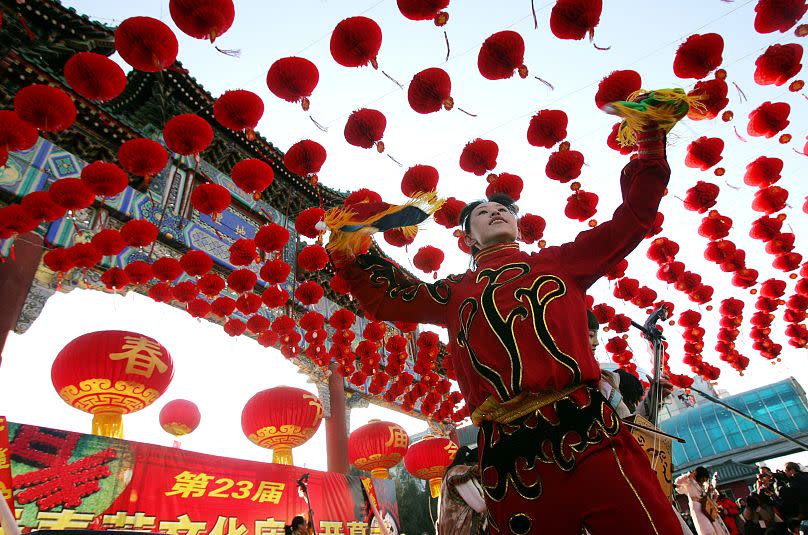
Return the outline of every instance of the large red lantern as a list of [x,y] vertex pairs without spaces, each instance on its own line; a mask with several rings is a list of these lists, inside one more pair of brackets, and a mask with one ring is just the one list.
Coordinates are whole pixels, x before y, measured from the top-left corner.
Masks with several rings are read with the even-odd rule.
[[159,20],[149,17],[140,16],[127,18],[115,29],[115,46],[117,51],[126,63],[138,70],[146,72],[159,72],[171,66],[176,59],[178,52],[178,42],[176,36],[170,28]]
[[446,470],[454,460],[458,450],[458,445],[447,438],[427,436],[423,440],[411,445],[404,458],[405,468],[415,477],[429,481],[431,496],[436,498],[440,493],[440,484]]
[[72,341],[59,352],[52,366],[52,382],[60,397],[75,408],[93,414],[92,433],[99,435],[118,438],[123,436],[122,415],[140,410],[151,404],[165,392],[173,376],[173,361],[167,349],[154,339],[137,333],[125,331],[100,331],[82,335]]
[[273,450],[273,463],[293,465],[292,448],[302,445],[316,433],[323,416],[323,409],[318,397],[307,391],[289,386],[279,386],[262,391],[254,395],[246,404],[242,412],[242,429],[250,441],[262,447]]
[[388,479],[389,475],[388,470],[398,464],[406,455],[410,442],[409,437],[404,429],[397,424],[378,420],[370,420],[369,423],[353,431],[350,435],[348,445],[350,463],[360,470],[369,471],[373,478]]
[[161,409],[159,416],[160,425],[166,432],[176,437],[179,437],[193,432],[198,426],[201,419],[201,415],[197,405],[190,401],[181,399],[177,399],[169,402]]

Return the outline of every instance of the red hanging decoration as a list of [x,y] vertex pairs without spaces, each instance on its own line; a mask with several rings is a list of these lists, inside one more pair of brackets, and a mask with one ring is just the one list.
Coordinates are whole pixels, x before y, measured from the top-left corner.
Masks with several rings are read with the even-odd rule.
[[95,249],[90,243],[78,243],[69,248],[68,250],[72,263],[77,267],[86,269],[90,269],[102,260],[102,256],[100,252]]
[[439,178],[438,170],[431,166],[418,164],[411,167],[405,172],[401,182],[401,190],[403,194],[409,197],[414,197],[421,193],[431,192],[436,190]]
[[261,199],[261,194],[274,182],[274,171],[270,165],[263,161],[258,159],[245,159],[236,163],[231,170],[231,178],[236,185],[242,190],[252,195],[255,200]]
[[550,29],[557,38],[571,40],[580,40],[588,35],[591,41],[594,35],[594,29],[598,25],[602,11],[602,0],[557,0],[551,11],[550,20]]
[[211,43],[228,30],[234,21],[235,9],[232,0],[169,0],[169,10],[172,20],[182,32],[196,39],[209,39]]
[[523,243],[530,244],[541,240],[546,226],[546,221],[541,216],[530,214],[523,214],[518,221],[518,232],[519,238]]
[[219,274],[211,273],[201,276],[198,281],[197,286],[201,293],[210,298],[216,297],[225,287],[225,282]]
[[382,198],[378,193],[367,188],[361,188],[351,193],[344,201],[344,206],[347,207],[355,204],[368,203],[382,203]]
[[159,72],[169,67],[175,62],[178,52],[178,42],[173,32],[167,25],[156,19],[149,17],[139,16],[129,18],[123,21],[115,31],[115,46],[117,51],[126,63],[138,70],[146,72]]
[[0,209],[0,239],[7,239],[13,236],[32,231],[39,225],[40,221],[36,219],[31,218],[28,213],[21,205],[13,204]]
[[310,183],[316,184],[318,179],[317,176],[326,160],[327,154],[325,149],[317,142],[306,139],[298,142],[291,146],[284,156],[284,165],[293,173],[309,179]]
[[289,231],[284,227],[274,223],[270,223],[259,228],[254,238],[257,247],[263,251],[270,252],[281,251],[289,240]]
[[95,197],[93,193],[80,178],[63,178],[52,183],[48,189],[51,199],[58,205],[67,210],[76,211],[86,208],[93,204]]
[[138,260],[127,264],[124,269],[132,284],[138,284],[143,285],[149,283],[153,277],[153,274],[151,269],[151,265],[144,261]]
[[0,166],[5,166],[9,152],[28,150],[36,144],[38,136],[36,129],[32,126],[20,118],[15,111],[9,110],[0,110]]
[[618,139],[618,134],[621,122],[614,124],[610,133],[607,138],[607,146],[613,150],[618,151],[620,154],[627,155],[637,150],[636,144],[627,146],[622,146]]
[[378,68],[377,56],[382,43],[382,31],[376,22],[366,17],[358,16],[345,19],[336,26],[331,35],[330,44],[331,55],[338,64],[347,67],[359,67],[371,64],[374,69]]
[[189,113],[175,116],[164,125],[163,136],[167,146],[171,151],[183,155],[197,155],[206,149],[213,140],[214,134],[211,126],[203,119],[197,115]]
[[152,262],[152,270],[154,277],[162,281],[169,282],[173,282],[181,275],[183,271],[179,261],[171,257],[162,257]]
[[528,70],[524,63],[525,44],[523,39],[519,33],[509,30],[496,33],[488,37],[484,42],[478,55],[478,69],[484,78],[491,80],[507,79],[512,77],[516,70],[521,78],[527,78]]
[[187,303],[198,297],[198,289],[195,283],[191,281],[185,281],[177,284],[172,288],[172,295],[179,303]]
[[702,181],[698,181],[696,185],[687,190],[686,197],[684,201],[684,207],[689,210],[704,213],[710,208],[715,206],[717,197],[721,189],[715,184]]
[[121,94],[125,88],[127,81],[126,76],[120,66],[105,55],[89,52],[78,52],[71,57],[64,66],[65,79],[72,89],[85,98],[101,102],[106,102],[115,98]]
[[780,180],[783,167],[783,161],[779,158],[773,158],[761,156],[747,165],[744,177],[744,182],[748,185],[760,188],[769,186]]
[[687,38],[677,50],[673,65],[674,74],[680,78],[691,78],[700,79],[705,77],[712,71],[720,66],[723,60],[722,56],[724,45],[723,39],[719,34],[713,33],[706,34],[694,34]]
[[258,255],[256,245],[254,239],[237,239],[229,248],[230,258],[230,263],[235,266],[249,266],[257,259]]
[[802,67],[800,62],[803,54],[803,49],[801,45],[794,43],[782,45],[778,44],[771,45],[755,62],[756,68],[754,75],[755,82],[761,85],[768,85],[772,84],[780,86],[799,73]]
[[686,167],[696,168],[705,171],[715,165],[723,159],[722,153],[724,146],[724,141],[719,138],[710,138],[703,136],[690,143],[687,148],[687,154],[685,160]]
[[257,275],[252,271],[245,268],[233,270],[227,277],[227,286],[236,293],[239,294],[252,291],[257,283]]
[[451,94],[451,81],[447,72],[439,68],[428,68],[414,75],[409,87],[407,96],[410,107],[419,114],[426,114],[436,112],[442,109],[451,110],[454,104]]
[[410,20],[418,21],[429,20],[433,20],[436,26],[444,26],[448,20],[449,16],[444,10],[448,7],[450,0],[396,0],[399,10],[403,16]]
[[264,316],[255,314],[249,318],[246,324],[247,329],[254,334],[258,334],[265,331],[269,329],[270,324],[270,320]]
[[62,248],[57,248],[46,252],[43,257],[43,263],[51,270],[57,273],[61,273],[66,272],[75,267],[68,249]]
[[47,191],[34,191],[25,195],[20,204],[27,213],[30,218],[39,221],[52,222],[65,216],[66,209],[55,203]]
[[218,219],[221,213],[225,211],[231,202],[231,196],[229,191],[223,186],[213,183],[204,183],[196,186],[191,195],[191,203],[193,207],[201,213],[209,215],[214,221]]
[[460,167],[465,171],[481,176],[494,169],[497,164],[498,146],[494,141],[478,138],[466,144],[460,156]]
[[456,227],[460,224],[459,217],[461,212],[466,205],[467,204],[453,197],[449,197],[445,201],[443,205],[434,213],[433,218],[436,223],[449,229]]
[[82,170],[81,179],[83,182],[94,195],[107,198],[115,197],[126,189],[129,183],[128,175],[119,167],[115,164],[99,161],[86,165]]
[[294,294],[296,299],[305,306],[311,306],[317,304],[322,299],[324,292],[322,286],[315,281],[305,281],[298,286]]
[[545,172],[548,178],[558,181],[562,183],[566,183],[579,177],[584,163],[584,157],[581,152],[573,150],[554,151],[549,157],[545,168]]
[[747,127],[747,131],[751,136],[771,138],[786,128],[789,124],[788,117],[790,113],[790,105],[784,102],[773,103],[767,100],[749,114],[749,122]]
[[[416,236],[418,227],[414,226],[415,227],[397,228],[386,231],[383,234],[384,240],[389,244],[395,247],[404,247],[413,243]],[[408,228],[413,228],[415,232],[409,232]]]
[[222,317],[226,317],[233,313],[235,309],[236,305],[236,301],[228,296],[223,296],[218,298],[211,303],[211,311],[216,315]]
[[193,402],[181,399],[176,399],[167,403],[161,410],[159,414],[159,421],[162,428],[168,433],[176,437],[184,436],[194,431],[198,426],[201,419],[201,415],[199,409]]
[[75,121],[77,114],[76,108],[70,96],[61,89],[41,84],[32,84],[19,89],[14,97],[14,109],[18,117],[38,130],[48,132],[60,132],[70,127]]
[[118,151],[118,161],[125,170],[134,175],[143,177],[147,185],[150,183],[152,177],[160,173],[165,167],[168,162],[168,153],[160,144],[150,139],[144,138],[137,138],[126,141],[122,144]]
[[287,280],[291,271],[291,266],[280,258],[265,262],[260,271],[260,277],[265,281],[271,284],[282,284]]
[[269,89],[274,95],[288,102],[301,102],[303,110],[308,110],[310,105],[309,98],[318,84],[319,78],[319,72],[315,64],[305,58],[295,57],[286,57],[278,60],[273,63],[267,73],[266,82]]
[[120,230],[121,236],[128,245],[132,247],[144,247],[149,245],[157,239],[158,233],[158,228],[150,222],[145,220],[137,220],[133,219],[126,223]]
[[289,294],[284,289],[274,286],[266,289],[261,296],[264,304],[269,308],[277,308],[286,305],[289,299]]
[[568,118],[566,113],[560,110],[540,110],[537,114],[532,117],[527,130],[527,139],[529,144],[538,147],[552,148],[556,144],[563,140],[567,135],[567,130]]
[[246,330],[247,326],[243,321],[233,318],[235,319],[229,319],[223,326],[224,331],[231,337],[236,337],[242,335]]
[[236,301],[236,308],[245,315],[250,315],[259,311],[262,304],[262,300],[260,296],[252,292],[246,292],[239,296]]
[[755,193],[755,197],[752,203],[752,209],[759,212],[762,212],[768,216],[785,208],[788,197],[788,191],[776,185],[758,189]]
[[319,225],[324,221],[325,215],[325,210],[318,207],[312,207],[304,210],[297,217],[294,224],[295,230],[300,234],[306,237],[313,239],[317,238],[324,230],[323,225]]
[[502,194],[506,195],[516,202],[520,199],[523,186],[523,180],[519,176],[509,173],[502,172],[491,177],[485,192],[486,197],[489,198],[496,194]]
[[344,131],[344,137],[349,144],[362,148],[369,149],[375,145],[378,152],[384,152],[384,143],[381,141],[387,124],[386,117],[380,112],[373,109],[363,108],[352,112],[346,123]]
[[[201,276],[207,274],[213,267],[213,259],[205,252],[201,250],[193,249],[187,252],[180,258],[179,262],[183,271],[191,276]],[[218,294],[217,290],[214,294]]]
[[598,89],[595,95],[595,104],[600,110],[612,102],[625,100],[633,93],[641,89],[642,83],[640,74],[633,70],[617,70],[612,72],[599,82]]
[[754,23],[754,27],[756,31],[763,34],[778,31],[782,33],[790,30],[805,14],[808,9],[808,5],[802,0],[759,0],[755,7],[756,16]]
[[420,248],[413,258],[413,265],[420,270],[428,274],[439,270],[445,256],[443,251],[433,246],[425,246]]
[[250,91],[238,89],[226,91],[214,102],[214,117],[224,127],[237,132],[245,132],[247,139],[252,140],[256,136],[254,131],[264,112],[264,103],[258,95]]
[[567,203],[564,212],[567,217],[571,219],[575,219],[582,222],[594,216],[597,211],[598,196],[594,193],[586,192],[579,189],[567,198]]
[[320,245],[315,244],[306,246],[297,254],[297,264],[303,269],[310,272],[321,270],[327,265],[329,258],[325,249]]
[[694,97],[699,96],[702,107],[691,107],[688,113],[688,118],[695,120],[708,120],[713,119],[728,105],[729,101],[727,97],[728,91],[728,86],[725,80],[717,78],[715,79],[698,81],[687,96]]

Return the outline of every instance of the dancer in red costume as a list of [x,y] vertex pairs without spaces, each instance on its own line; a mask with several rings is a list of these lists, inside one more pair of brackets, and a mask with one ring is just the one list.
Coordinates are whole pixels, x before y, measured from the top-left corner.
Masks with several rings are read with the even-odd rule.
[[671,171],[665,159],[665,135],[662,129],[638,133],[639,156],[623,169],[620,180],[623,201],[610,220],[578,235],[573,242],[532,253],[521,252],[517,244],[516,208],[508,198],[470,203],[460,218],[474,256],[474,270],[429,284],[410,278],[392,262],[369,253],[352,258],[334,258],[337,269],[366,313],[377,319],[428,323],[447,327],[459,385],[480,432],[478,438],[482,479],[493,534],[520,534],[579,535],[584,525],[592,535],[681,535],[680,525],[641,448],[596,388],[601,372],[584,334],[587,327],[585,292],[595,281],[610,270],[639,244],[653,223]]

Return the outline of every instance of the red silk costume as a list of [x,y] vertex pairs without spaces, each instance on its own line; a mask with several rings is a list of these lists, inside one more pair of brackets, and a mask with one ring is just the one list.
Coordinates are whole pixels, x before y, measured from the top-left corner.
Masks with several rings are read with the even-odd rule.
[[545,406],[506,424],[483,420],[478,440],[481,472],[493,533],[579,535],[584,524],[593,535],[624,533],[658,535],[681,534],[681,530],[645,454],[596,389],[601,372],[588,343],[585,292],[595,281],[612,268],[641,242],[654,220],[670,174],[664,155],[663,133],[655,132],[638,159],[628,163],[620,177],[623,200],[610,221],[579,234],[573,242],[532,253],[521,252],[515,242],[482,249],[476,256],[476,269],[429,284],[411,278],[390,261],[371,254],[357,256],[356,261],[337,266],[363,310],[377,319],[425,323],[447,326],[458,382],[471,412],[486,402],[503,403],[523,393],[547,394],[563,392]]

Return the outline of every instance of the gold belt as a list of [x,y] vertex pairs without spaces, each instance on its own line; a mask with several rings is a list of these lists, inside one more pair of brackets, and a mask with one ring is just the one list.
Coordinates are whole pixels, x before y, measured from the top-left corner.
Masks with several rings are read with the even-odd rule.
[[503,402],[499,401],[494,395],[490,395],[486,400],[473,411],[471,418],[474,424],[478,425],[483,421],[492,421],[502,424],[509,424],[522,417],[535,412],[544,407],[568,396],[573,392],[585,386],[580,384],[558,391],[543,392],[537,393],[523,391],[515,397]]

